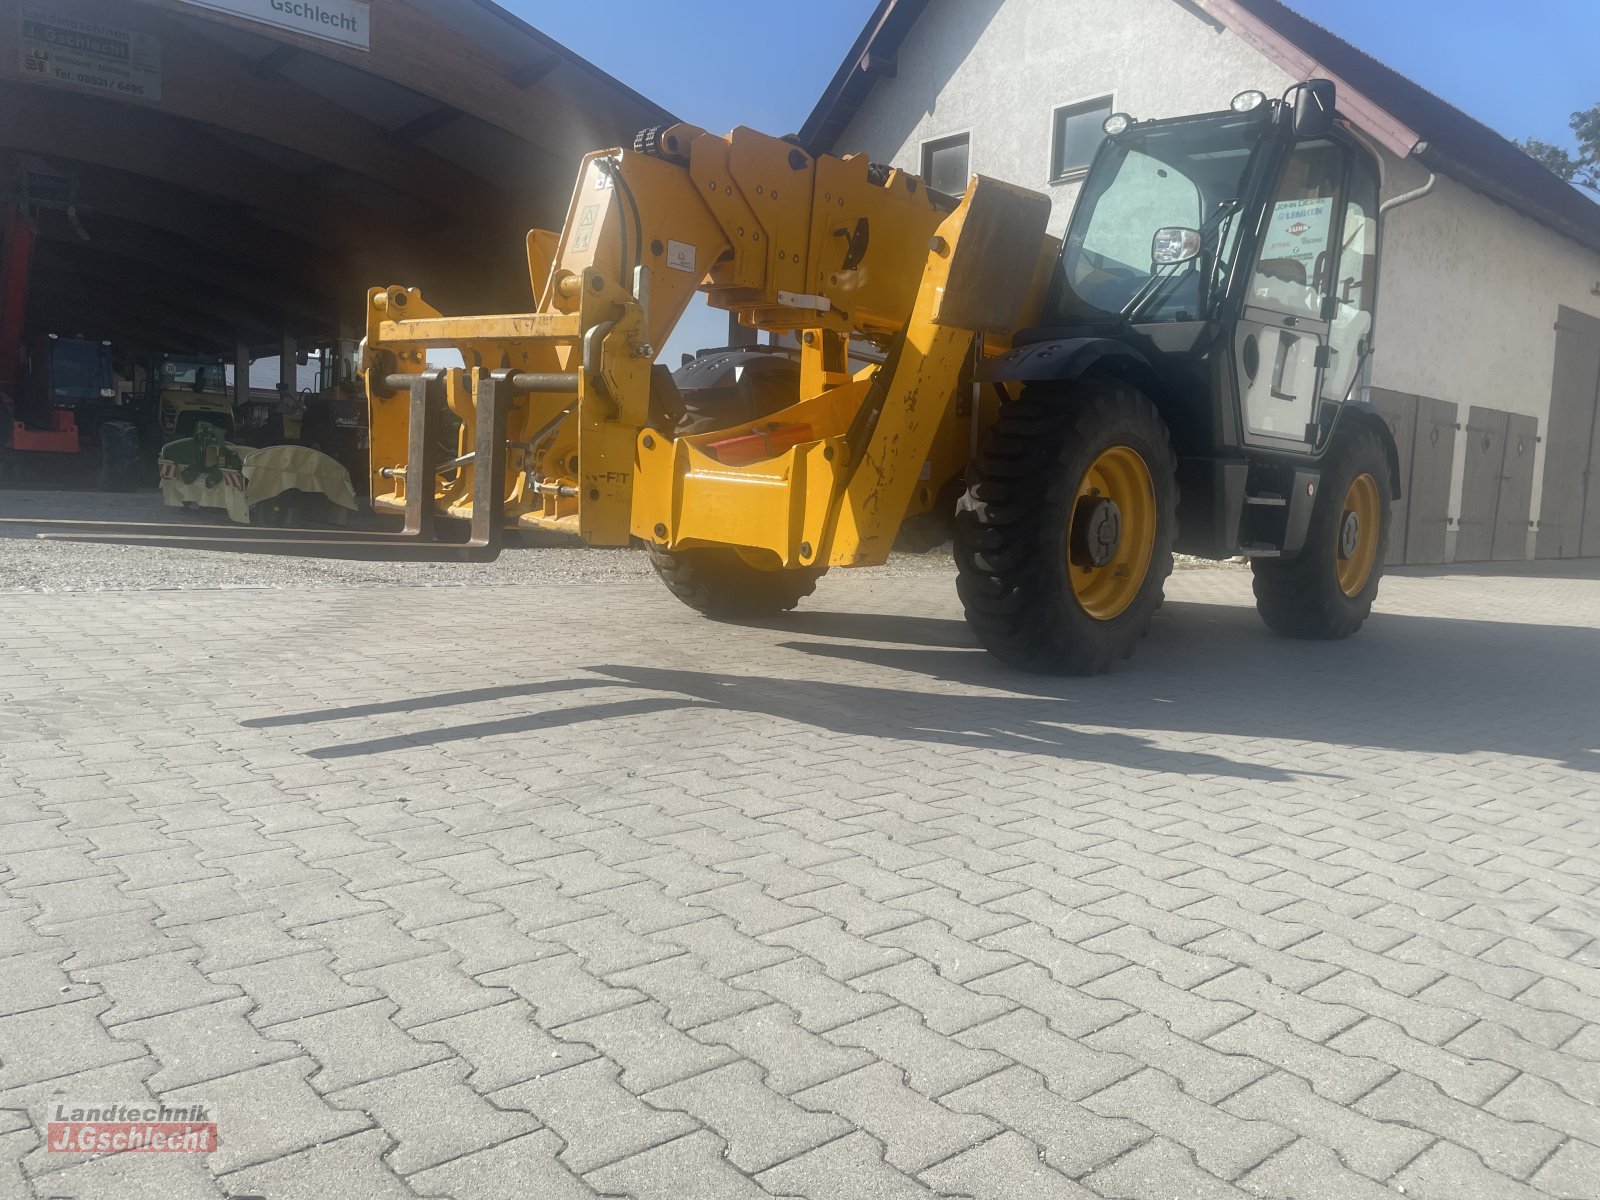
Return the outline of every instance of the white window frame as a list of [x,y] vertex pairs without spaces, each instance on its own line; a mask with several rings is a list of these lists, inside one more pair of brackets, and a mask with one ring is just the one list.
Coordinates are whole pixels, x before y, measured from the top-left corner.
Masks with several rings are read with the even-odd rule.
[[[952,131],[921,140],[919,144],[917,168],[918,173],[931,188],[931,180],[923,173],[927,165],[927,152],[929,147],[952,142],[958,139],[965,139],[968,153],[967,177],[972,174],[973,151],[973,131],[970,127],[966,129]],[[964,186],[962,192],[955,195],[962,195],[966,191]]]
[[1088,165],[1072,168],[1063,173],[1056,173],[1055,166],[1057,155],[1057,129],[1059,116],[1064,110],[1083,107],[1104,102],[1110,104],[1107,116],[1118,111],[1116,90],[1112,89],[1088,93],[1078,98],[1053,105],[1050,110],[1048,128],[1049,157],[1047,165],[1047,176],[1049,184],[1064,184],[1081,180],[1087,173]]

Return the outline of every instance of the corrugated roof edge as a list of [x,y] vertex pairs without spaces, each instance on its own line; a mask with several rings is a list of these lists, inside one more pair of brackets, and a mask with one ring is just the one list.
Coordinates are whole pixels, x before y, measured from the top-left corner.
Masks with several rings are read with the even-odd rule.
[[[1309,57],[1365,101],[1363,106],[1389,116],[1391,127],[1374,131],[1387,144],[1395,134],[1394,125],[1417,134],[1414,155],[1421,163],[1595,251],[1600,252],[1600,205],[1544,168],[1506,138],[1329,31],[1297,13],[1278,0],[1174,0],[1202,10],[1274,58],[1272,42],[1289,58]],[[875,54],[880,61],[892,59],[910,27],[926,8],[928,0],[880,0],[800,131],[801,140],[814,152],[829,152],[871,89],[875,77],[869,68]],[[1256,28],[1241,27],[1251,17]]]

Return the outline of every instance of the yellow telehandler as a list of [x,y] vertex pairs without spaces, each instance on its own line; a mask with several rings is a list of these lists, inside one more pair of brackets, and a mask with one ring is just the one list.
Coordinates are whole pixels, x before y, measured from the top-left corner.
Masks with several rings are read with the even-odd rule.
[[[1245,91],[1219,112],[1150,121],[1113,113],[1062,240],[1047,235],[1048,197],[977,175],[958,198],[860,156],[833,157],[742,128],[723,138],[685,124],[642,132],[630,148],[597,151],[584,159],[562,231],[528,233],[529,312],[445,316],[407,285],[371,289],[360,359],[370,408],[372,505],[405,516],[404,532],[375,552],[406,558],[465,525],[469,540],[436,553],[492,558],[507,528],[570,528],[596,546],[643,541],[670,591],[713,618],[772,614],[795,606],[826,570],[882,563],[899,536],[954,539],[958,592],[977,640],[1007,663],[1036,672],[1093,673],[1130,654],[1159,604],[1174,552],[1251,559],[1259,611],[1271,628],[1293,637],[1344,638],[1363,624],[1379,583],[1399,470],[1391,434],[1367,401],[1379,248],[1379,157],[1336,111],[1333,83],[1309,79],[1276,98]],[[716,351],[673,373],[654,359],[695,293],[781,344]],[[459,351],[462,367],[429,367],[433,348]]]
[[[1274,99],[1247,91],[1221,112],[1148,122],[1113,114],[1062,243],[1046,235],[1047,197],[978,175],[958,199],[860,156],[830,157],[742,128],[723,138],[684,124],[643,133],[630,149],[594,152],[584,162],[562,232],[528,234],[532,311],[508,316],[442,316],[412,287],[371,290],[363,360],[371,409],[373,504],[406,514],[408,534],[427,537],[437,516],[470,520],[474,550],[493,554],[503,526],[572,526],[593,545],[643,540],[671,592],[708,616],[756,616],[794,607],[826,569],[880,564],[907,523],[949,520],[962,602],[978,641],[1011,665],[1048,672],[1092,673],[1131,653],[1159,602],[1175,548],[1206,557],[1250,557],[1260,611],[1271,628],[1295,637],[1342,638],[1366,618],[1380,577],[1399,464],[1387,427],[1365,402],[1377,274],[1379,159],[1336,113],[1333,84],[1313,79]],[[653,359],[697,289],[745,326],[785,336],[795,350],[733,349],[671,375]],[[439,462],[437,429],[460,422],[459,453]],[[429,369],[432,347],[456,348],[464,367]],[[856,347],[879,360],[853,367]]]

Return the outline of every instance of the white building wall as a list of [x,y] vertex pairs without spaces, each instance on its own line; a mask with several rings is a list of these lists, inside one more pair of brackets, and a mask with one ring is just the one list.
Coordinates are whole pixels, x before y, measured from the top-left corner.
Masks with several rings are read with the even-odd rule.
[[[1049,181],[1053,112],[1060,106],[1111,94],[1115,108],[1145,119],[1218,109],[1246,87],[1278,94],[1293,81],[1263,55],[1180,0],[933,0],[900,46],[896,77],[881,80],[834,145],[835,153],[866,152],[875,160],[918,171],[923,142],[970,130],[970,170],[1028,186],[1052,196],[1051,233],[1063,232],[1078,184]],[[1548,421],[1558,305],[1600,316],[1600,255],[1443,176],[1430,196],[1395,210],[1386,225],[1374,374],[1377,386],[1453,401],[1464,426],[1471,405],[1534,415],[1543,437]],[[1385,154],[1386,198],[1422,185],[1427,170]],[[1450,512],[1458,514],[1466,438],[1459,436]],[[1534,517],[1538,517],[1544,445],[1535,466]]]

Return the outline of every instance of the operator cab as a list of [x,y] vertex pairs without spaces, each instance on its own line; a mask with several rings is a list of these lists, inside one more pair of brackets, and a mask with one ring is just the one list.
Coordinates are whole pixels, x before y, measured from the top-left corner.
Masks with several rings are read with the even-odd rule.
[[1377,268],[1380,166],[1376,155],[1333,115],[1333,84],[1313,79],[1271,102],[1260,92],[1240,93],[1228,111],[1142,123],[1121,112],[1106,119],[1106,137],[1090,169],[1067,232],[1046,325],[1017,339],[1031,343],[1081,337],[1108,338],[1125,343],[1155,374],[1153,383],[1180,456],[1250,449],[1312,457],[1324,446],[1338,406],[1357,397],[1371,351]]

